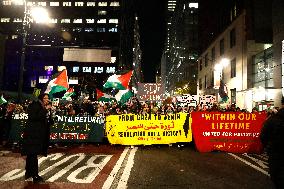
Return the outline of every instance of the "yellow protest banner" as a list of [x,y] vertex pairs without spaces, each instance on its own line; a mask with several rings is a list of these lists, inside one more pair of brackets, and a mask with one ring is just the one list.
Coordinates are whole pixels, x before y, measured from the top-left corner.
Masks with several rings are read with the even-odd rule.
[[111,115],[106,117],[106,132],[108,139],[111,144],[134,145],[140,145],[163,144],[168,144],[180,142],[192,142],[192,134],[191,127],[189,123],[190,116],[186,113],[178,113],[176,114],[161,115],[149,114],[133,114]]
[[38,97],[41,92],[41,89],[35,88],[34,87],[33,95],[34,97]]

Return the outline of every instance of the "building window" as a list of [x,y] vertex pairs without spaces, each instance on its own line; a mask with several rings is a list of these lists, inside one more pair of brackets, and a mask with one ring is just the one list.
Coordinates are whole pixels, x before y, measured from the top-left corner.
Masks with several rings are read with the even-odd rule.
[[273,52],[272,47],[271,47],[267,49],[258,54],[253,57],[253,86],[257,88],[257,87],[261,87],[265,88],[270,87],[275,87],[274,84],[273,80],[274,70],[276,66],[276,64],[273,60]]
[[106,15],[107,13],[107,11],[103,10],[99,10],[98,13],[98,15]]
[[35,6],[36,4],[36,2],[27,2],[27,6]]
[[109,28],[109,32],[117,32],[117,28]]
[[59,3],[60,2],[50,2],[50,6],[60,6]]
[[118,19],[109,19],[109,23],[116,23],[117,24],[118,23]]
[[98,6],[107,6],[107,2],[98,2]]
[[231,95],[231,104],[236,104],[236,88],[232,89],[230,89]]
[[3,5],[11,5],[12,3],[12,1],[8,0],[4,0],[3,3]]
[[116,7],[120,6],[119,3],[120,2],[112,2],[111,1],[110,6],[116,6]]
[[84,2],[75,2],[75,6],[84,6]]
[[220,55],[223,55],[224,53],[224,38],[220,40],[220,45],[219,43],[220,47]]
[[99,19],[98,18],[97,23],[106,23],[106,19]]
[[85,28],[85,32],[93,32],[95,30],[92,28]]
[[202,59],[200,59],[199,64],[199,69],[201,72],[202,68]]
[[38,2],[38,6],[46,6],[46,2]]
[[77,28],[73,28],[73,31],[77,32],[81,32],[82,30],[82,28],[78,27]]
[[87,2],[87,6],[95,6],[95,2]]
[[204,87],[206,90],[208,86],[207,85],[207,76],[205,74],[205,80],[204,78],[205,83]]
[[71,23],[71,20],[69,19],[61,19],[61,23]]
[[97,28],[97,32],[105,32],[105,28]]
[[21,23],[22,21],[22,19],[20,18],[14,18],[13,22],[16,23]]
[[236,58],[232,59],[234,60],[231,60],[231,78],[237,77],[236,76]]
[[209,66],[208,65],[208,52],[205,56],[205,67]]
[[82,19],[75,19],[74,18],[73,23],[82,23]]
[[202,90],[202,79],[200,77],[199,82],[199,90]]
[[57,23],[57,19],[51,19],[50,18],[49,23]]
[[216,59],[215,52],[215,48],[214,46],[211,50],[211,57],[212,63],[215,62],[215,57]]
[[72,6],[72,3],[70,2],[63,2],[63,6]]
[[95,19],[86,19],[86,23],[94,23],[95,21]]
[[236,33],[235,28],[231,30],[230,33],[230,48],[234,47],[236,44]]
[[1,22],[10,22],[10,18],[1,18]]

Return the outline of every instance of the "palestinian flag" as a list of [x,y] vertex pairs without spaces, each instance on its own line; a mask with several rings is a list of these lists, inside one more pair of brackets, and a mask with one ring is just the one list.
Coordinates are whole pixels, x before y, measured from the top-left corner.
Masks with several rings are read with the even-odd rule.
[[105,84],[102,86],[105,88],[114,88],[120,90],[124,90],[128,88],[129,82],[130,82],[133,71],[130,71],[125,74],[121,75],[117,75],[115,74],[109,77]]
[[72,98],[70,97],[75,94],[74,89],[73,87],[72,87],[68,89],[62,98],[62,99],[66,99],[65,100]]
[[104,93],[98,89],[96,89],[97,93],[97,100],[100,101],[105,102],[109,102],[113,100],[114,100],[116,99],[112,96],[105,93]]
[[2,93],[0,100],[0,105],[7,103],[7,101],[3,96],[3,95]]
[[123,104],[125,104],[130,98],[134,96],[134,95],[131,90],[127,89],[125,90],[119,90],[119,92],[115,95],[115,99],[119,102]]
[[52,77],[47,86],[45,93],[49,93],[47,94],[51,95],[58,92],[65,91],[69,88],[67,72],[67,70],[66,69],[61,72],[54,75]]

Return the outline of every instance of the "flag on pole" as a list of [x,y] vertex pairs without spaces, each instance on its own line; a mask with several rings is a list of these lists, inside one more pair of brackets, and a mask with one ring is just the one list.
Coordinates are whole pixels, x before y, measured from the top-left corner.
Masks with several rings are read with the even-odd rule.
[[47,86],[45,93],[46,93],[51,95],[58,92],[65,91],[69,88],[68,80],[67,71],[65,68],[63,71],[52,76],[52,77]]
[[97,100],[100,101],[105,102],[109,102],[113,100],[114,100],[116,99],[112,96],[108,94],[104,93],[98,89],[96,89],[97,95]]
[[121,75],[117,75],[115,74],[109,77],[105,84],[102,86],[105,88],[114,88],[120,90],[124,90],[128,88],[129,82],[130,82],[133,71],[130,71],[125,74]]
[[134,96],[134,95],[131,90],[127,89],[125,90],[119,90],[119,92],[115,95],[115,99],[119,102],[123,104],[125,104],[130,98]]
[[2,93],[0,100],[0,105],[7,103],[7,101],[3,96],[3,95]]
[[61,98],[67,100],[72,100],[71,97],[71,96],[75,94],[74,89],[73,87],[70,87],[65,93],[63,97]]

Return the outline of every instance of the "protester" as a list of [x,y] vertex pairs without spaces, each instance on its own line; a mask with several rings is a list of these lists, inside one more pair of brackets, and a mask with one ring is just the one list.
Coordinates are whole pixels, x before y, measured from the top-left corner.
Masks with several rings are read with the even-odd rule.
[[264,123],[264,125],[260,136],[263,144],[267,151],[269,157],[268,161],[269,165],[270,175],[272,180],[275,185],[276,189],[283,189],[284,187],[284,139],[283,141],[284,135],[284,98],[283,96],[281,101],[282,105],[282,108],[276,113],[271,115]]
[[22,155],[26,155],[26,166],[25,179],[33,178],[34,183],[44,182],[43,178],[38,175],[38,161],[37,156],[42,155],[47,156],[48,145],[49,141],[49,124],[50,122],[48,112],[49,112],[48,108],[50,108],[48,94],[40,94],[37,100],[32,102],[28,107],[28,119],[24,131],[23,138]]

